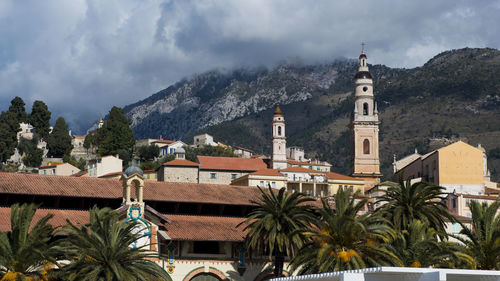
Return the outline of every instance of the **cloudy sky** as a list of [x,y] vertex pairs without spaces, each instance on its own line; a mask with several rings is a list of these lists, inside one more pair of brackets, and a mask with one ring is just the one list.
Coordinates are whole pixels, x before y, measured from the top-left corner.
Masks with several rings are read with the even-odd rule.
[[114,105],[123,106],[147,97],[180,79],[215,68],[230,69],[234,67],[261,65],[271,66],[282,60],[298,58],[305,62],[321,62],[340,57],[356,58],[360,51],[360,42],[364,40],[370,62],[408,68],[421,65],[441,51],[465,47],[500,47],[499,25],[500,11],[500,0],[483,1],[441,0],[398,1],[310,0],[236,0],[221,1],[203,0],[196,1],[130,0],[0,0],[0,110],[5,110],[14,96],[18,95],[26,101],[28,113],[34,100],[44,100],[55,116],[64,116],[73,129],[83,128],[103,115]]

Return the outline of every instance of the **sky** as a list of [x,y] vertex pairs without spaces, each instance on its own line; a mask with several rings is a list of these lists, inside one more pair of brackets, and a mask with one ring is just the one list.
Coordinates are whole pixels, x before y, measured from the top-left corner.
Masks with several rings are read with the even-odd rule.
[[195,1],[133,0],[0,0],[0,110],[7,110],[12,97],[19,96],[26,102],[28,114],[34,100],[43,100],[49,107],[54,119],[62,115],[74,131],[84,131],[90,124],[106,114],[112,106],[122,106],[139,101],[183,78],[217,68],[229,70],[236,67],[272,66],[281,61],[298,59],[306,63],[327,62],[341,57],[356,58],[360,54],[361,42],[365,42],[369,63],[408,68],[419,66],[442,51],[466,47],[500,47],[500,0],[439,0],[358,1],[354,0],[230,0],[226,1],[204,0]]

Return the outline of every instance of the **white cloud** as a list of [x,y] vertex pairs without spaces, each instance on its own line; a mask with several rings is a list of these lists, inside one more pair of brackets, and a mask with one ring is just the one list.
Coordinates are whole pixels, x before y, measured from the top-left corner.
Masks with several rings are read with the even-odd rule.
[[0,109],[7,109],[9,100],[18,94],[28,103],[28,111],[35,98],[44,100],[56,116],[63,115],[74,128],[83,126],[103,115],[114,105],[122,106],[142,99],[182,78],[214,68],[230,68],[242,65],[272,65],[284,59],[298,57],[307,62],[330,60],[337,57],[357,57],[361,40],[366,42],[370,62],[399,67],[414,67],[422,64],[438,53],[450,48],[473,47],[499,47],[498,28],[499,1],[396,1],[382,0],[378,1],[276,0],[219,1],[109,0],[75,0],[19,1],[3,0],[0,4]]

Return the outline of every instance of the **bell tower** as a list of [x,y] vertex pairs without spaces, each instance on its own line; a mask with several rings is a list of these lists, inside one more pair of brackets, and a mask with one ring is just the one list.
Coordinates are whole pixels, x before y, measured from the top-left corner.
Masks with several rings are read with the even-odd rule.
[[371,187],[380,182],[381,173],[380,172],[379,149],[379,123],[377,105],[374,101],[373,88],[373,81],[367,65],[367,57],[363,49],[359,58],[359,67],[354,79],[354,84],[355,88],[354,95],[354,110],[350,124],[351,140],[351,148],[353,177],[361,178],[365,180],[365,189]]
[[287,169],[286,146],[285,127],[285,123],[283,115],[278,104],[275,110],[273,117],[272,126],[272,139],[271,137],[272,145],[272,169]]

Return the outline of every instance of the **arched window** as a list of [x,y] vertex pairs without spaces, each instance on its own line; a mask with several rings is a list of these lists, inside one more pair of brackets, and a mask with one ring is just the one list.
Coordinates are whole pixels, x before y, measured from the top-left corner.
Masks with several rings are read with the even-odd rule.
[[366,154],[370,154],[370,143],[368,139],[364,139],[363,144],[363,153]]
[[278,136],[281,136],[282,132],[281,126],[278,126]]
[[368,115],[368,103],[364,103],[363,106],[363,115]]

